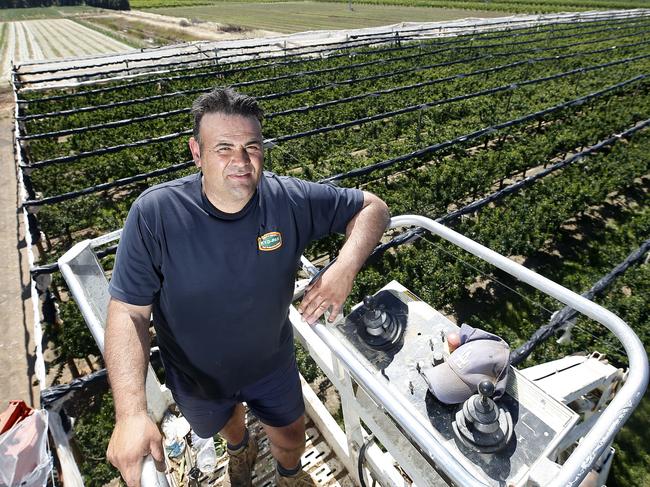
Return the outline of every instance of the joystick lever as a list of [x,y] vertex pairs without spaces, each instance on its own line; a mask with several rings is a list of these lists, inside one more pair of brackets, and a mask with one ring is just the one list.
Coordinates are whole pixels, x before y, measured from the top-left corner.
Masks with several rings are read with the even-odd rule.
[[364,296],[363,302],[365,307],[365,312],[363,316],[363,320],[366,330],[370,335],[377,336],[382,334],[386,325],[388,318],[385,312],[378,308],[375,296]]
[[368,295],[363,298],[364,309],[358,332],[361,337],[366,343],[374,348],[383,349],[389,349],[395,347],[399,342],[403,334],[404,328],[395,317],[390,314],[383,306],[379,304],[377,297]]
[[512,419],[509,412],[499,407],[492,398],[495,391],[495,385],[489,380],[484,380],[479,383],[478,393],[466,400],[462,407],[457,413],[452,426],[456,435],[466,446],[483,453],[489,453],[498,451],[505,447],[512,435],[513,430]]

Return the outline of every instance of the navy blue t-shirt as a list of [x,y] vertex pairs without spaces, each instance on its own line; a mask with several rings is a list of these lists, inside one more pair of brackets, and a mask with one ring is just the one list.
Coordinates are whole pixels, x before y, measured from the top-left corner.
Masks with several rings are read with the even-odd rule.
[[255,382],[293,358],[293,333],[287,314],[293,293],[295,274],[302,253],[309,243],[332,233],[344,233],[348,222],[362,207],[363,195],[361,191],[314,183],[264,172],[250,202],[237,214],[226,214],[214,207],[203,193],[200,173],[149,188],[135,201],[125,223],[109,288],[112,297],[133,305],[152,305],[155,328],[166,373],[166,383],[172,391],[206,398],[231,396],[244,386]]

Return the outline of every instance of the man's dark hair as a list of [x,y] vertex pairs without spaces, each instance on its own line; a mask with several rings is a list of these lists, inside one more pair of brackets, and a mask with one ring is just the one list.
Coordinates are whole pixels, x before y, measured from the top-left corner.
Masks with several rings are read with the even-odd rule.
[[200,143],[200,124],[204,115],[208,113],[221,113],[227,115],[237,115],[257,118],[262,124],[263,118],[263,110],[258,104],[256,99],[250,96],[242,94],[231,88],[215,88],[215,89],[198,97],[193,103],[191,111],[194,120],[193,131],[194,138]]

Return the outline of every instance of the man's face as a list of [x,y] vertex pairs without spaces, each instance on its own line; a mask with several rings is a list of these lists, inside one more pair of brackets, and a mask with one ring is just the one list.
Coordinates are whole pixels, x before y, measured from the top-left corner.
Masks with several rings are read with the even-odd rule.
[[209,199],[222,211],[236,211],[246,204],[254,194],[263,169],[263,142],[260,123],[256,118],[237,115],[227,115],[219,113],[208,113],[202,117],[200,128],[201,146],[191,137],[190,146],[196,165],[202,169],[204,190]]

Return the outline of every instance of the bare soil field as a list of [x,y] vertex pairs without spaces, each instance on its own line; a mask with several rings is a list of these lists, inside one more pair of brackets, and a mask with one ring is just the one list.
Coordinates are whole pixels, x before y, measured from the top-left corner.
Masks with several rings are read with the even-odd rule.
[[131,50],[132,47],[69,19],[46,19],[8,22],[3,26],[5,41],[3,45],[0,80],[9,80],[12,59],[16,65],[32,60],[39,60],[71,57]]
[[138,11],[113,11],[100,14],[93,14],[77,17],[77,21],[122,38],[125,42],[137,47],[156,47],[174,43],[204,40],[222,40],[263,37],[277,34],[277,32],[266,31],[262,30],[182,17],[161,15],[154,13]]

